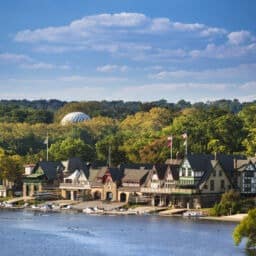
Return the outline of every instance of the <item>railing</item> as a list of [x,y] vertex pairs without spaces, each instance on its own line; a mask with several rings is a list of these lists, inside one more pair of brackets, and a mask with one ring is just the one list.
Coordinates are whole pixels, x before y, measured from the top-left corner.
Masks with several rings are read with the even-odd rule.
[[141,192],[144,193],[151,193],[168,194],[191,194],[196,192],[196,190],[192,189],[173,188],[141,188]]
[[71,183],[60,183],[60,189],[66,189],[64,188],[69,189],[89,189],[91,188],[89,184],[72,183]]

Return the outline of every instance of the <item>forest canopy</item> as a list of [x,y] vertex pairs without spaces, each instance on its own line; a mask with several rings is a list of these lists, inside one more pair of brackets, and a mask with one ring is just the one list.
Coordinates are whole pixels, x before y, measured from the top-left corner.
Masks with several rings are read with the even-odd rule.
[[[123,162],[143,162],[151,163],[164,162],[169,156],[170,152],[167,146],[167,137],[173,135],[173,154],[184,154],[184,141],[181,136],[185,131],[188,135],[188,150],[192,153],[215,153],[255,155],[256,149],[256,102],[246,103],[241,103],[237,100],[223,100],[204,103],[200,102],[192,104],[183,100],[176,103],[169,103],[164,100],[144,103],[140,102],[104,101],[72,102],[68,103],[55,100],[45,101],[23,101],[0,101],[0,147],[6,156],[19,156],[25,163],[37,161],[41,158],[46,159],[46,147],[44,143],[47,132],[49,136],[49,160],[63,160],[70,156],[78,156],[86,161],[107,160],[110,146],[111,150],[112,164],[117,165]],[[60,121],[65,114],[75,111],[81,111],[89,115],[91,119],[85,122],[64,126],[60,126]]]

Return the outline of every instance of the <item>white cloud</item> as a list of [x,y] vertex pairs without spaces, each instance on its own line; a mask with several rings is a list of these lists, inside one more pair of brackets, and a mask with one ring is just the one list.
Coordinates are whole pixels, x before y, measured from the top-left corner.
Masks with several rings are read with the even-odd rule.
[[6,53],[2,53],[1,55],[0,53],[0,61],[9,62],[7,63],[12,62],[16,63],[27,62],[31,62],[32,60],[33,59],[29,57],[29,56],[21,54]]
[[256,52],[256,43],[253,43],[245,45],[230,45],[228,44],[216,45],[212,43],[207,45],[205,49],[199,50],[194,50],[190,51],[189,55],[194,58],[202,58],[200,57],[209,58],[221,59],[228,58],[232,58],[244,56],[251,54],[255,54]]
[[233,45],[239,45],[245,43],[251,42],[251,41],[255,40],[255,39],[249,31],[242,30],[240,31],[232,32],[227,35],[228,39],[228,42]]
[[256,74],[255,72],[256,68],[256,64],[243,64],[237,66],[231,67],[212,69],[206,69],[197,71],[189,70],[177,70],[173,71],[165,70],[149,75],[149,79],[150,78],[161,80],[172,79],[184,81],[184,80],[193,81],[231,81],[235,81],[252,79],[256,79]]
[[[141,13],[123,13],[93,15],[84,17],[73,21],[66,25],[60,26],[41,28],[33,30],[28,29],[18,32],[15,36],[15,41],[19,42],[34,43],[34,50],[46,53],[60,53],[72,51],[95,51],[106,52],[118,57],[126,57],[138,61],[143,61],[153,59],[163,59],[204,58],[220,59],[229,58],[235,58],[251,54],[256,52],[256,47],[255,38],[250,32],[245,30],[230,32],[223,28],[213,27],[198,23],[188,23],[173,21],[166,17],[159,17],[153,18]],[[201,45],[202,49],[192,49],[196,45]],[[161,36],[161,40],[155,40],[156,35]],[[222,41],[216,40],[222,36]]]
[[[172,37],[174,43],[181,36],[187,38],[205,40],[204,37],[213,37],[217,35],[222,35],[227,32],[222,28],[210,27],[206,25],[197,23],[185,23],[173,21],[166,17],[162,17],[152,18],[141,13],[127,13],[126,12],[113,14],[103,14],[88,16],[73,21],[66,25],[53,27],[40,28],[33,30],[28,29],[18,32],[15,36],[15,41],[19,42],[34,43],[34,50],[46,53],[61,53],[69,51],[104,51],[113,54],[130,58],[136,60],[142,60],[154,57],[161,58],[167,56],[174,58],[184,57],[186,47],[180,46],[180,43],[176,43],[176,46],[171,46],[162,47],[163,40],[156,41],[154,36],[160,35],[164,38]],[[150,38],[145,41],[145,36]]]
[[239,87],[242,89],[245,90],[249,90],[256,91],[256,81],[251,81],[246,83],[245,83]]
[[88,16],[73,21],[69,24],[64,26],[41,28],[33,30],[26,29],[28,30],[19,31],[15,36],[15,40],[19,42],[65,42],[67,38],[71,41],[73,40],[78,41],[91,39],[93,37],[97,37],[101,38],[109,35],[110,31],[112,36],[119,36],[125,33],[150,33],[154,32],[159,33],[163,33],[175,31],[190,32],[198,32],[205,36],[211,36],[214,34],[223,34],[225,30],[218,28],[209,27],[203,24],[195,23],[190,23],[174,22],[167,18],[166,17],[152,18],[140,13],[124,13],[110,14],[103,14]]
[[106,73],[111,72],[124,72],[128,70],[128,67],[124,65],[121,66],[117,65],[103,65],[105,66],[101,66],[97,67],[97,71]]
[[66,70],[70,69],[70,66],[68,65],[58,65],[47,63],[41,62],[37,62],[39,63],[22,64],[21,66],[22,68],[38,70],[41,69],[51,70],[52,69],[59,69]]
[[32,69],[36,70],[43,69],[49,69],[47,70],[54,69],[61,69],[65,70],[70,69],[70,66],[68,65],[59,65],[48,63],[43,62],[39,62],[32,58],[28,56],[23,54],[3,53],[1,54],[0,55],[0,62],[4,63],[5,64],[14,63],[18,65],[19,67],[27,69]]

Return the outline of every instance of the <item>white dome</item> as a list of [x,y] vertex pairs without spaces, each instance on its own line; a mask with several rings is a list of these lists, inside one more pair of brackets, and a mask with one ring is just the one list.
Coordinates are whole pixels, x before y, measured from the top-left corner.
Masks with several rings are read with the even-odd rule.
[[90,117],[84,113],[82,112],[71,112],[64,116],[62,120],[61,119],[61,124],[64,125],[71,123],[76,123],[85,121],[90,119]]

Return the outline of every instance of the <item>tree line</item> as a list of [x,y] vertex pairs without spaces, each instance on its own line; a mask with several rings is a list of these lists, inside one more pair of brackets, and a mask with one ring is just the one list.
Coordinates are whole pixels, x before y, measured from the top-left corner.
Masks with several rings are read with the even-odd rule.
[[237,100],[221,100],[203,103],[204,102],[199,102],[192,104],[186,100],[181,100],[176,103],[170,103],[163,99],[158,101],[148,102],[143,102],[135,101],[131,102],[117,101],[96,101],[74,102],[68,102],[51,99],[53,100],[36,100],[32,101],[24,100],[0,100],[0,122],[24,122],[33,124],[40,123],[48,123],[59,122],[64,115],[70,112],[77,111],[85,112],[87,114],[92,117],[100,116],[109,117],[117,119],[125,119],[129,115],[135,114],[142,111],[146,112],[155,107],[159,107],[168,109],[173,113],[187,108],[208,109],[214,107],[233,113],[237,113],[243,109],[248,103],[241,103]]

